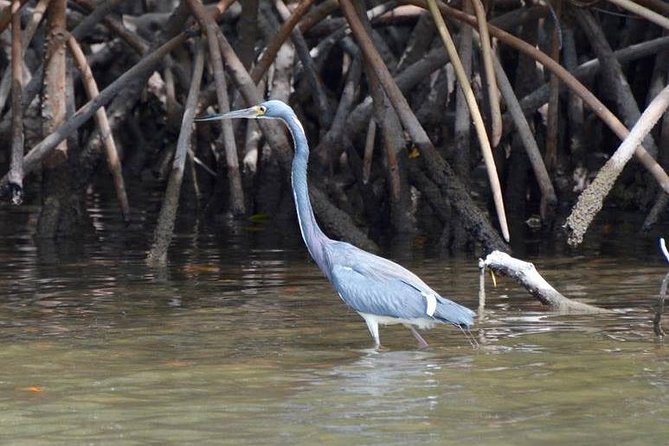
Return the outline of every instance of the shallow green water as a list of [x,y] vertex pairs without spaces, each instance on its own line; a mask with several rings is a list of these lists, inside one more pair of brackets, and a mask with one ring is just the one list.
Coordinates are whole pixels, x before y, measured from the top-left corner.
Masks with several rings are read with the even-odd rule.
[[[424,334],[431,347],[420,351],[407,329],[395,326],[380,329],[385,350],[375,352],[363,321],[341,303],[294,237],[268,244],[249,230],[240,236],[214,238],[182,235],[175,244],[169,269],[152,271],[141,261],[146,242],[127,234],[80,245],[38,246],[28,235],[3,234],[0,252],[0,444],[22,445],[51,444],[141,445],[150,444],[363,444],[367,445],[444,444],[532,445],[537,444],[666,444],[669,438],[669,349],[653,336],[650,310],[667,269],[656,257],[608,256],[604,253],[533,260],[551,283],[567,295],[615,310],[612,314],[593,316],[560,316],[546,311],[513,283],[501,277],[497,289],[487,280],[488,305],[473,333],[481,346],[474,348],[458,330],[443,326]],[[475,309],[477,305],[478,272],[475,258],[444,260],[417,256],[400,260],[436,289]]]

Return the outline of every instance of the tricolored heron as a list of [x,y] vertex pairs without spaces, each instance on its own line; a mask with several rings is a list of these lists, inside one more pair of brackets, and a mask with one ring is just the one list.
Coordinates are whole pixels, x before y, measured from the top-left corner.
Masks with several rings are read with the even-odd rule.
[[402,324],[409,328],[422,347],[428,345],[415,328],[428,329],[439,323],[449,323],[462,328],[469,328],[473,323],[474,312],[467,308],[440,296],[417,276],[397,263],[370,253],[344,242],[333,240],[326,236],[317,224],[308,194],[307,169],[309,150],[307,139],[302,126],[291,107],[280,101],[271,100],[249,108],[216,115],[201,117],[196,120],[203,121],[237,118],[262,119],[282,119],[292,134],[295,152],[292,164],[292,184],[299,225],[303,239],[312,258],[334,287],[343,301],[363,317],[378,349],[380,345],[378,324]]

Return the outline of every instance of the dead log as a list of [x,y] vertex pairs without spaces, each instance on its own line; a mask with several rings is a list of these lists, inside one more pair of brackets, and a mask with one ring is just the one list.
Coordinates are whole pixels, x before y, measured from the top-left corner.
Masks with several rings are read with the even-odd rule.
[[609,312],[607,310],[594,306],[572,300],[564,296],[553,287],[541,276],[532,263],[523,261],[515,258],[501,251],[493,251],[484,258],[479,260],[479,267],[482,271],[486,269],[512,278],[526,289],[543,304],[549,306],[562,313],[598,313]]

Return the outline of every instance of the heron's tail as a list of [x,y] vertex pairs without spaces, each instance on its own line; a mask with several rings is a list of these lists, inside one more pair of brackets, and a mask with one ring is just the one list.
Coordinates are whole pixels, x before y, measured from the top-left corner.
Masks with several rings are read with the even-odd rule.
[[473,327],[475,312],[461,305],[444,298],[439,297],[436,311],[434,317],[462,328],[468,328]]

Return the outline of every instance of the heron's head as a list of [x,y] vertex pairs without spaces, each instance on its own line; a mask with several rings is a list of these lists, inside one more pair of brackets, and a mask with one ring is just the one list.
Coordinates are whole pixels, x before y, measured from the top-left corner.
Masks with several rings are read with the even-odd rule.
[[223,119],[233,119],[237,118],[256,119],[268,118],[271,119],[286,119],[294,114],[293,110],[287,105],[284,102],[276,100],[270,100],[245,109],[243,109],[232,111],[226,113],[204,116],[194,119],[197,121],[207,121]]

